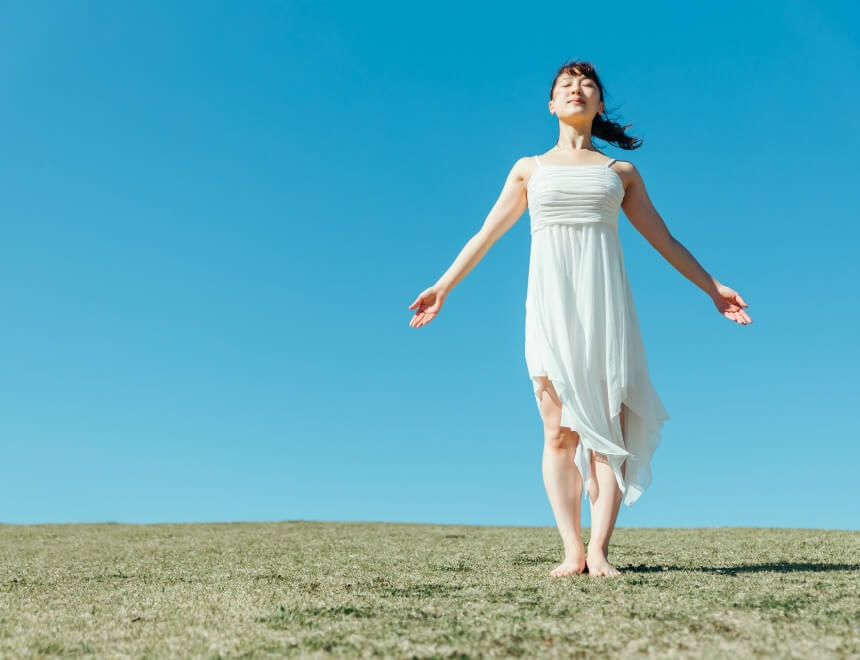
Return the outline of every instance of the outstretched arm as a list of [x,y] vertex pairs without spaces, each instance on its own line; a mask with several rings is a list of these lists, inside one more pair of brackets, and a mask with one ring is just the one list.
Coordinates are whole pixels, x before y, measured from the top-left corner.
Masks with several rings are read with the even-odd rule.
[[649,198],[644,182],[637,168],[631,163],[622,161],[619,165],[628,181],[622,207],[629,221],[663,257],[684,276],[710,296],[720,313],[730,319],[742,324],[753,323],[744,309],[748,305],[737,292],[721,283],[707,272],[695,258],[670,232]]
[[417,308],[409,326],[420,327],[433,319],[440,310],[446,296],[480,261],[498,239],[512,227],[523,214],[527,206],[525,183],[528,167],[525,159],[519,159],[514,165],[507,176],[499,196],[477,233],[469,239],[452,264],[439,279],[436,283],[421,293],[407,309]]
[[436,286],[447,294],[475,267],[499,238],[510,229],[523,214],[527,206],[525,186],[525,170],[524,159],[520,159],[514,165],[507,176],[500,194],[478,231],[466,244],[448,269],[437,281]]

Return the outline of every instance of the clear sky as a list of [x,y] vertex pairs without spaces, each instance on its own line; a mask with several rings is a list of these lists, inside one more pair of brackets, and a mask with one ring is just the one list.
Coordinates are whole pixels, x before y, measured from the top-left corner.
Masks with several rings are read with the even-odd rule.
[[527,212],[450,295],[440,316],[422,329],[409,328],[409,304],[441,275],[484,220],[515,160],[550,149],[559,132],[546,106],[556,67],[572,57],[593,61],[607,88],[607,110],[645,142],[631,153],[595,140],[602,153],[634,162],[669,229],[713,275],[742,294],[754,323],[743,327],[721,317],[707,296],[672,268],[622,216],[619,231],[655,386],[670,415],[652,463],[654,482],[633,508],[622,507],[617,526],[730,526],[858,528],[858,379],[860,198],[856,195],[860,48],[854,3],[789,2],[651,3],[620,1],[607,5],[539,4],[219,2],[19,2],[0,5],[0,275],[3,311],[0,327],[0,522],[388,521],[509,525],[555,525],[541,478],[542,427],[524,360],[524,309],[530,233]]

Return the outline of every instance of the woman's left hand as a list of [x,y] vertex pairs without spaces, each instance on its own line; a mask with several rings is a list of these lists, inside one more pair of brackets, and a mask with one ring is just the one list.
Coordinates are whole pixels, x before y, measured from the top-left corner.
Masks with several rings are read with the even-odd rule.
[[720,313],[727,318],[736,322],[742,325],[751,324],[752,320],[744,309],[748,306],[739,293],[727,286],[720,284],[717,287],[717,294],[711,297],[714,303]]

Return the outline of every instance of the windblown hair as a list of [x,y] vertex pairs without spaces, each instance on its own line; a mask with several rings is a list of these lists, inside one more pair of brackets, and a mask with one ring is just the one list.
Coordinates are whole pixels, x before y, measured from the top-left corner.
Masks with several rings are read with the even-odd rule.
[[[595,115],[592,126],[592,136],[614,144],[623,149],[628,150],[639,148],[642,144],[642,139],[626,134],[625,130],[633,124],[622,125],[610,119],[604,108],[604,113]],[[600,94],[600,100],[605,103],[605,90],[593,64],[587,61],[579,60],[570,60],[562,65],[557,72],[552,82],[549,95],[551,101],[556,84],[561,75],[565,73],[573,75],[582,75],[594,81],[598,87]]]

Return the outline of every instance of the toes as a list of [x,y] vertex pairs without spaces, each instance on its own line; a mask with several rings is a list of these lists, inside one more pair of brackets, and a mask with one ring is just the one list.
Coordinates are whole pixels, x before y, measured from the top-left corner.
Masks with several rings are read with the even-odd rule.
[[560,577],[572,575],[578,572],[575,568],[564,569],[557,568],[551,571],[549,575],[553,577]]
[[589,572],[587,562],[583,562],[581,566],[574,562],[566,562],[556,567],[550,571],[549,575],[555,577],[570,576]]
[[615,567],[610,564],[605,564],[598,567],[589,567],[587,564],[583,572],[588,573],[595,577],[610,577],[622,574]]

